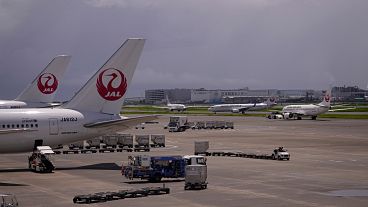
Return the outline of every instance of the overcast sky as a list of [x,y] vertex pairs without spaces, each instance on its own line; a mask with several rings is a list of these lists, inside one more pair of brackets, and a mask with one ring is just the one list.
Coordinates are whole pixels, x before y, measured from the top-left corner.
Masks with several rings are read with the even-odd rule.
[[7,0],[0,0],[0,99],[13,99],[25,88],[53,57],[59,54],[71,54],[72,59],[57,96],[58,100],[68,100],[112,54],[127,37],[142,37],[147,39],[141,59],[131,85],[128,91],[128,96],[144,96],[144,89],[163,88],[190,88],[227,89],[248,87],[252,89],[324,89],[330,85],[356,85],[366,89],[368,81],[368,0],[191,0]]

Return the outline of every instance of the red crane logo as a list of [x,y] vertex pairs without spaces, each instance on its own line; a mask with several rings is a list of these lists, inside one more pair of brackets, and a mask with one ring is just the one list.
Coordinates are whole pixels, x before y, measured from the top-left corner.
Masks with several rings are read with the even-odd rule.
[[99,75],[97,79],[97,83],[96,84],[97,90],[101,97],[109,101],[114,101],[120,99],[125,93],[127,89],[127,80],[123,73],[120,71],[114,68],[110,68],[102,71]]
[[55,92],[58,86],[58,81],[56,77],[52,74],[50,73],[45,73],[39,76],[37,86],[38,84],[38,89],[44,94],[51,94]]
[[328,102],[330,101],[330,95],[328,94],[326,95],[325,96],[325,101]]

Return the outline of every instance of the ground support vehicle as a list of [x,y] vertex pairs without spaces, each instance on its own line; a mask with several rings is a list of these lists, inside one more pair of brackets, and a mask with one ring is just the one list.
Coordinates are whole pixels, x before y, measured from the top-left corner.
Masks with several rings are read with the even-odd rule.
[[214,129],[225,129],[225,123],[227,122],[223,121],[215,121],[214,124]]
[[131,134],[118,134],[118,141],[117,143],[120,148],[133,148],[133,135]]
[[203,121],[198,121],[199,122],[196,122],[194,126],[192,126],[193,131],[195,129],[204,129],[205,127],[205,122]]
[[162,187],[145,187],[147,188],[137,189],[121,190],[113,192],[101,192],[92,194],[80,195],[76,195],[73,199],[73,203],[86,203],[84,204],[103,202],[114,200],[129,198],[136,198],[149,196],[156,195],[169,194],[170,192],[170,188]]
[[80,142],[75,142],[68,145],[69,149],[72,150],[79,149],[83,149],[84,147],[84,141],[78,141]]
[[55,167],[52,160],[52,156],[55,154],[51,147],[47,146],[38,146],[35,151],[34,151],[30,157],[28,157],[29,163],[29,169],[35,172],[46,173],[51,173],[55,168]]
[[184,188],[185,190],[196,189],[206,189],[207,187],[207,166],[205,165],[187,165],[185,169],[186,172],[185,177],[185,184]]
[[275,149],[274,148],[272,155],[272,159],[277,160],[282,160],[287,159],[285,160],[290,160],[290,155],[287,150],[283,147],[279,147]]
[[194,146],[194,154],[197,155],[207,155],[208,152],[207,151],[209,148],[209,141],[195,141]]
[[18,202],[15,196],[10,194],[0,194],[0,206],[3,207],[19,207]]
[[147,135],[135,135],[135,139],[136,143],[134,146],[134,150],[135,152],[140,151],[150,151],[150,146],[149,139],[150,141],[149,137],[151,136]]
[[106,135],[102,136],[102,142],[105,144],[101,147],[106,148],[117,148],[118,142],[118,136],[114,134],[110,134],[112,135]]
[[185,161],[182,156],[153,156],[151,157],[147,155],[141,155],[137,156],[129,156],[129,162],[127,166],[122,166],[122,175],[129,179],[145,179],[151,182],[159,182],[163,178],[184,178],[185,174]]
[[206,121],[205,129],[214,129],[215,127],[215,121]]
[[225,129],[234,129],[234,122],[225,122]]
[[87,145],[84,147],[87,149],[94,149],[92,148],[96,149],[100,149],[100,146],[101,142],[100,138],[94,138],[86,141]]
[[155,148],[156,147],[165,147],[165,135],[151,135],[151,140],[152,144],[150,146]]
[[170,119],[168,126],[169,132],[180,132],[185,131],[185,130],[190,128],[190,126],[188,124],[188,120],[186,116],[171,116]]
[[267,115],[267,118],[270,119],[284,119],[283,113],[282,115],[280,112],[272,112],[272,113]]

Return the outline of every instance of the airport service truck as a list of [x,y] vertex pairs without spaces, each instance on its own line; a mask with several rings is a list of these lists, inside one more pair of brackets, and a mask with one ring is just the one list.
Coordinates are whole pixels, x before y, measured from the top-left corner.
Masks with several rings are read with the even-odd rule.
[[145,179],[151,182],[159,182],[163,178],[185,178],[185,167],[189,165],[195,165],[197,164],[202,165],[206,165],[206,159],[202,156],[196,156],[190,155],[184,156],[157,156],[140,155],[136,156],[128,156],[128,165],[122,167],[122,175],[129,179]]
[[170,119],[168,126],[169,132],[180,132],[184,131],[189,128],[190,128],[188,124],[188,120],[186,116],[171,116]]

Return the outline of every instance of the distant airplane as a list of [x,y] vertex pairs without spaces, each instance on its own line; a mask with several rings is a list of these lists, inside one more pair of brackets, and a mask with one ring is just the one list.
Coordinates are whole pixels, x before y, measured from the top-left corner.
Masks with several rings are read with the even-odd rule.
[[187,110],[188,107],[183,104],[171,104],[168,97],[166,95],[166,99],[167,105],[165,106],[153,106],[156,108],[166,109],[172,112],[175,111],[182,112],[186,110]]
[[71,56],[65,55],[59,55],[52,60],[46,67],[31,83],[15,100],[0,100],[0,109],[24,108],[28,108],[49,107],[54,105],[50,102],[54,101],[55,94],[67,68],[68,63],[70,62]]
[[274,106],[275,105],[276,105],[274,97],[269,97],[267,100],[261,103],[238,104],[220,104],[211,106],[208,110],[215,113],[220,112],[226,112],[239,113],[243,113],[243,114],[247,111],[254,111],[266,109]]
[[331,95],[331,89],[328,89],[325,94],[322,102],[318,104],[293,105],[290,105],[286,106],[282,109],[281,113],[275,113],[268,116],[268,118],[273,119],[296,119],[300,120],[305,116],[310,116],[312,120],[316,119],[318,115],[325,113],[329,111],[340,111],[352,109],[356,109],[354,108],[348,108],[331,110],[331,104],[330,104],[332,96]]
[[135,126],[140,123],[153,120],[157,118],[156,116],[125,117],[121,117],[120,113],[126,91],[130,84],[145,42],[145,39],[128,39],[87,82],[75,95],[70,101],[58,107],[52,108],[6,109],[8,110],[0,110],[0,153],[30,152],[38,146],[42,145],[51,147],[87,139],[105,134],[124,130]]

